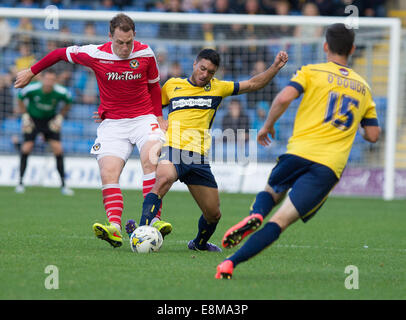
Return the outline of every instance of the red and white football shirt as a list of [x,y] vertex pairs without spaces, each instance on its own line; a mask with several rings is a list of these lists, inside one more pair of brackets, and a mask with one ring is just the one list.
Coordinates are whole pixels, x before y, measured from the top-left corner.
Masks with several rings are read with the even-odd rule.
[[148,45],[135,41],[131,55],[126,59],[122,59],[115,54],[112,49],[112,41],[101,45],[95,45],[73,46],[66,48],[66,57],[69,62],[86,66],[92,69],[95,73],[100,93],[100,97],[101,103],[98,110],[99,114],[102,119],[113,119],[134,118],[143,115],[154,114],[153,106],[148,88],[148,84],[152,84],[160,81],[159,73],[155,56],[152,50]]

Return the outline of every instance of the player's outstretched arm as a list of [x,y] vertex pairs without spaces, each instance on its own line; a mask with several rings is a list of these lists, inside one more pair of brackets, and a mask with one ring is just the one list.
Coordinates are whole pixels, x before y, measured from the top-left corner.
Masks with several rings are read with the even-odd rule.
[[17,75],[14,85],[15,88],[22,88],[29,84],[33,77],[40,72],[45,69],[51,66],[61,60],[68,61],[66,55],[66,48],[59,48],[52,51],[39,61],[30,68],[20,71]]
[[259,131],[257,136],[257,140],[259,144],[264,146],[268,146],[271,142],[269,135],[269,133],[273,139],[275,136],[275,131],[274,126],[276,122],[286,110],[292,101],[298,97],[299,93],[297,89],[291,86],[287,86],[276,96],[274,100],[268,113],[267,117],[263,126]]
[[284,67],[288,60],[288,55],[285,51],[280,51],[277,55],[272,65],[265,71],[253,77],[248,80],[242,81],[239,84],[240,86],[238,94],[242,94],[259,90],[266,86],[274,77],[278,73],[280,69]]

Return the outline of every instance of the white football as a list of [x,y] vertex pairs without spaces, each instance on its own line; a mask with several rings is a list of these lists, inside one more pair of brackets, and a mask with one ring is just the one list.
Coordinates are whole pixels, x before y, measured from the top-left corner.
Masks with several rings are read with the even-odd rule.
[[160,232],[155,228],[151,226],[145,225],[139,227],[135,229],[130,238],[130,246],[133,252],[140,253],[146,253],[155,252],[159,251],[161,247],[163,242],[163,238]]

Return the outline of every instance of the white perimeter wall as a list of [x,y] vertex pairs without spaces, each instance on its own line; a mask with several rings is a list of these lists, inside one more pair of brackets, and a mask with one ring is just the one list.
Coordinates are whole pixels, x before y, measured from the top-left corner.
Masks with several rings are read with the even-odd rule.
[[[254,163],[244,166],[236,164],[231,164],[211,163],[213,173],[219,186],[219,191],[232,192],[255,193],[263,190],[274,163],[270,163],[264,164]],[[96,160],[91,157],[87,158],[65,157],[66,184],[70,187],[75,188],[100,188],[101,184],[98,165]],[[27,166],[24,178],[24,184],[27,186],[37,185],[35,186],[56,187],[60,186],[60,179],[56,167],[55,158],[51,156],[29,156]],[[0,156],[0,185],[5,186],[13,186],[17,185],[19,178],[19,156]],[[125,189],[142,189],[142,173],[140,160],[130,159],[127,163],[122,173],[120,181],[120,186]],[[172,190],[187,190],[186,186],[178,181],[173,185]]]

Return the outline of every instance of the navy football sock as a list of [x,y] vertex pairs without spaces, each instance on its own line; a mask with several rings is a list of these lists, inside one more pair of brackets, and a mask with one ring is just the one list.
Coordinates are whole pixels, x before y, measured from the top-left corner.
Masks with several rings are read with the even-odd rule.
[[159,210],[161,206],[162,201],[160,197],[156,194],[152,193],[148,193],[145,198],[143,204],[142,210],[142,214],[139,225],[141,226],[144,225],[149,225],[149,224],[156,215]]
[[57,170],[60,176],[61,180],[61,187],[64,187],[65,185],[65,178],[64,161],[63,154],[59,155],[56,155],[56,164]]
[[198,225],[198,233],[195,239],[193,240],[199,250],[204,250],[208,241],[212,235],[215,231],[218,223],[217,222],[213,223],[208,223],[207,221],[202,214],[199,220]]
[[252,206],[250,212],[250,214],[256,213],[260,214],[265,218],[271,211],[275,204],[275,202],[272,196],[269,192],[263,191],[262,191],[257,194],[255,201]]
[[21,153],[20,158],[20,177],[19,184],[22,185],[23,183],[23,179],[24,175],[27,165],[28,154]]
[[281,228],[277,223],[273,222],[268,222],[262,229],[253,234],[239,250],[235,252],[232,256],[226,259],[233,261],[234,267],[238,264],[247,260],[254,256],[263,250],[271,244],[276,240],[277,240],[281,232]]

